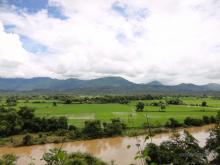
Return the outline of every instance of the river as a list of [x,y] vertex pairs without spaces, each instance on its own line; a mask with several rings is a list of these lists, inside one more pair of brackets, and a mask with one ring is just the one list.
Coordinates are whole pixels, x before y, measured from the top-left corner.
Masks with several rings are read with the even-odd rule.
[[[61,144],[51,144],[39,145],[20,147],[0,147],[0,155],[8,153],[13,153],[19,156],[17,164],[20,165],[26,165],[32,161],[37,165],[42,165],[45,163],[41,160],[43,153],[44,153],[55,147],[62,147],[64,151],[70,152],[74,152],[78,151],[91,153],[96,156],[109,163],[114,160],[117,165],[128,165],[132,163],[139,165],[141,164],[140,160],[134,160],[134,157],[137,152],[136,144],[140,142],[142,149],[148,141],[144,142],[145,136],[139,136],[137,137],[122,137],[108,138],[91,140],[68,142]],[[213,125],[205,125],[207,126],[187,128],[186,130],[190,132],[199,142],[200,146],[204,146],[207,138],[209,137],[209,129],[213,127]],[[166,140],[170,137],[171,133],[163,133],[155,135],[152,139],[152,142],[158,144],[165,140]],[[131,145],[131,148],[127,148],[128,145]],[[182,132],[182,129],[178,130]]]

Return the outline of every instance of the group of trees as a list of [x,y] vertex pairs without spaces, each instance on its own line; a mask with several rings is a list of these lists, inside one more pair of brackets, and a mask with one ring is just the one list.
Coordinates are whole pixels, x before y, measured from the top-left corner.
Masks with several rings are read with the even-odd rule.
[[137,102],[136,106],[136,110],[135,108],[136,112],[143,112],[144,110],[145,105],[150,106],[158,106],[159,107],[159,111],[165,111],[166,107],[166,103],[163,102],[163,101],[148,103],[150,104],[146,104],[143,102],[139,102],[141,101]]
[[8,97],[6,100],[6,104],[9,106],[16,106],[17,104],[17,98],[15,97]]
[[126,124],[125,124],[119,119],[112,119],[110,123],[105,123],[107,122],[102,123],[98,120],[91,121],[87,121],[86,120],[85,125],[82,131],[83,136],[85,136],[87,138],[96,138],[105,136],[109,137],[110,136],[121,135],[126,128]]
[[184,104],[182,100],[180,98],[176,97],[177,98],[172,98],[166,99],[166,103],[172,105],[183,105]]
[[21,107],[19,111],[15,110],[17,109],[0,107],[0,136],[6,136],[18,134],[26,132],[45,132],[54,131],[60,129],[68,129],[67,117],[57,117],[59,118],[54,117],[48,118],[44,118],[36,117],[34,113],[34,109],[27,107]]

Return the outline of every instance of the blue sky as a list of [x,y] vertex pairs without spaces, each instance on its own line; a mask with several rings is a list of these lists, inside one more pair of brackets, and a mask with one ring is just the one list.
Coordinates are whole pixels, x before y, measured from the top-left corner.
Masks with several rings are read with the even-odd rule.
[[31,14],[33,14],[40,11],[44,9],[48,11],[49,16],[54,17],[60,19],[66,19],[68,18],[64,15],[63,14],[60,8],[48,4],[48,0],[6,0],[5,3],[6,4],[10,6],[14,6],[18,9],[16,10],[23,10],[28,13]]
[[93,0],[89,1],[75,0],[0,0],[0,77],[27,77],[44,76],[63,79],[73,77],[77,77],[83,79],[88,79],[106,76],[121,76],[135,82],[146,82],[154,80],[159,80],[165,84],[192,83],[202,84],[212,82],[216,82],[220,83],[220,66],[218,62],[220,58],[219,40],[220,36],[220,1],[201,0],[162,0],[164,1],[156,0],[138,1],[130,0]]

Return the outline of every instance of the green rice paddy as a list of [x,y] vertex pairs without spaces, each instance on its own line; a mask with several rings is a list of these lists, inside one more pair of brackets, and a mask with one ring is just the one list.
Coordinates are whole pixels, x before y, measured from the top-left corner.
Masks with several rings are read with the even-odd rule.
[[[187,97],[185,98],[181,98],[186,105],[168,105],[163,113],[158,110],[161,108],[154,106],[145,106],[144,112],[135,112],[136,100],[126,105],[122,104],[67,104],[57,103],[57,106],[53,106],[52,101],[48,101],[42,100],[42,103],[35,103],[32,101],[25,103],[24,101],[20,100],[17,107],[23,106],[27,106],[35,108],[35,112],[37,116],[43,117],[49,117],[56,116],[54,117],[62,116],[66,116],[71,124],[73,124],[77,126],[82,127],[86,120],[93,120],[97,119],[106,122],[110,121],[113,118],[119,118],[125,122],[130,127],[141,127],[146,121],[146,116],[148,116],[150,124],[163,124],[171,117],[183,122],[184,119],[189,116],[195,118],[201,118],[205,115],[210,116],[215,116],[220,109],[220,100],[216,100],[209,98],[203,99],[199,98],[191,97]],[[204,100],[208,103],[208,107],[195,106],[191,104],[200,104]],[[142,102],[148,103],[153,102],[146,100]],[[158,100],[153,100],[154,102]]]

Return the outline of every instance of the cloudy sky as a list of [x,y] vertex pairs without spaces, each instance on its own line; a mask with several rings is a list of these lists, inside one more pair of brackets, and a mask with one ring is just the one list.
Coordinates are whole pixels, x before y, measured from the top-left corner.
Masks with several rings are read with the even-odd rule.
[[48,77],[64,79],[73,77],[83,79],[89,79],[107,76],[121,76],[137,83],[158,80],[166,84],[189,83],[203,84],[213,82],[220,83],[220,0],[120,0],[6,0],[0,0],[0,77]]

